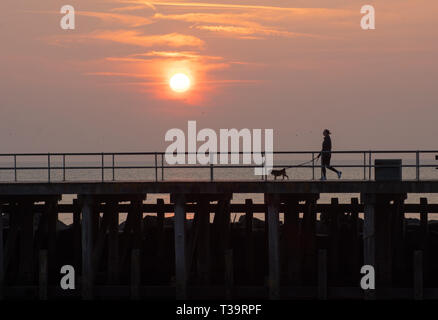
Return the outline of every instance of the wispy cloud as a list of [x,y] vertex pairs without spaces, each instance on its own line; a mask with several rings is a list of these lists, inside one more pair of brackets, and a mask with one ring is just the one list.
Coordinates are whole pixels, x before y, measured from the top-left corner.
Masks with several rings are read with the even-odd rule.
[[151,51],[145,53],[133,54],[126,57],[108,57],[107,59],[114,61],[121,59],[127,61],[141,61],[153,59],[162,59],[183,60],[201,61],[212,60],[223,60],[223,58],[218,56],[212,56],[202,55],[196,52],[190,51]]
[[141,26],[148,25],[154,22],[153,20],[143,17],[134,15],[122,14],[102,12],[86,11],[77,11],[76,14],[84,16],[97,18],[103,21],[111,23],[115,23],[131,27],[137,27]]
[[268,20],[270,18],[259,12],[247,13],[234,13],[230,14],[224,13],[208,13],[198,12],[196,13],[168,14],[156,13],[153,17],[153,19],[160,20],[171,20],[187,22],[192,24],[191,28],[209,31],[219,33],[225,35],[236,35],[241,38],[244,37],[270,36],[293,37],[320,37],[316,35],[294,32],[282,29],[278,27],[265,25],[263,20]]
[[174,1],[151,1],[137,0],[129,1],[121,1],[124,3],[130,3],[150,5],[156,7],[162,6],[185,7],[207,8],[228,9],[257,9],[277,11],[285,11],[292,12],[297,14],[301,14],[309,12],[309,10],[332,11],[332,9],[320,8],[297,8],[277,6],[260,5],[244,4],[215,3],[213,2],[188,2],[182,1],[178,2]]
[[154,35],[144,34],[139,31],[133,30],[117,30],[113,31],[107,30],[101,30],[103,31],[98,31],[88,34],[77,36],[81,39],[95,39],[108,41],[143,47],[161,47],[159,46],[168,47],[201,47],[204,45],[204,41],[194,36],[177,33]]
[[253,35],[268,35],[290,37],[319,37],[311,34],[297,33],[286,31],[284,31],[262,27],[251,27],[233,26],[211,25],[202,25],[200,26],[196,26],[194,27],[201,30],[205,30],[213,32],[220,32],[224,33],[241,35],[245,37]]
[[133,11],[142,10],[148,8],[155,10],[156,10],[155,6],[154,6],[151,4],[139,4],[141,5],[136,5],[120,7],[112,8],[111,11],[116,12],[120,12]]

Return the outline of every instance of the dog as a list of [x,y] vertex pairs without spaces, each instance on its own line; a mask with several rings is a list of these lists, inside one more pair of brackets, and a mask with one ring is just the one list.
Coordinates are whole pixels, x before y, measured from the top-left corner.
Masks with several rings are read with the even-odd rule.
[[277,178],[277,177],[282,176],[283,180],[284,180],[285,176],[288,180],[289,179],[288,175],[286,173],[286,168],[284,168],[280,170],[272,170],[270,174],[274,176],[274,180],[278,179]]

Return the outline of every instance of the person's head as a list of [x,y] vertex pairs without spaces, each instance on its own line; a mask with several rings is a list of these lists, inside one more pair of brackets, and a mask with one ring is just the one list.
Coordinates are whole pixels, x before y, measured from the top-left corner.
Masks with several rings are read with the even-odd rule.
[[323,136],[325,137],[331,134],[330,130],[329,129],[325,129],[323,132]]

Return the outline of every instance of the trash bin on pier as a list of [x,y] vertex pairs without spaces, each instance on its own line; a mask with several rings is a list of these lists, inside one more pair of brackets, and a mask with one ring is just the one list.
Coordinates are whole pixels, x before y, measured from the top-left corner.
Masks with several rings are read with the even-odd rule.
[[375,159],[375,181],[402,181],[402,159]]

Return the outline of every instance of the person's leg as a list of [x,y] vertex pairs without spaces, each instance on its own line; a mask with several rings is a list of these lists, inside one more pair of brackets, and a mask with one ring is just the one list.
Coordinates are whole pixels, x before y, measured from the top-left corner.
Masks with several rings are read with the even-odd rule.
[[326,156],[323,162],[328,169],[336,173],[339,179],[341,178],[341,175],[342,173],[330,165],[331,157],[330,153],[329,155]]
[[326,168],[336,173],[337,174],[339,174],[339,171],[333,167],[331,166],[329,166]]
[[321,179],[326,178],[326,166],[327,165],[323,164],[321,166]]

